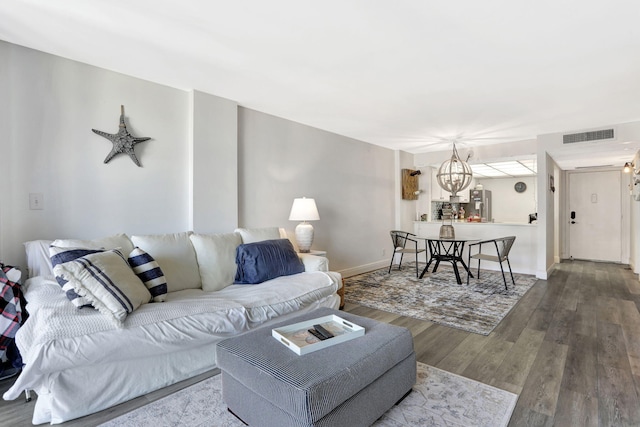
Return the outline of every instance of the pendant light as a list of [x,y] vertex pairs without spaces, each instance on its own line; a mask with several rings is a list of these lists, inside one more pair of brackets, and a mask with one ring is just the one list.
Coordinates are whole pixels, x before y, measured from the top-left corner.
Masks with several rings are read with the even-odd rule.
[[451,158],[443,162],[438,171],[437,176],[438,185],[445,190],[451,193],[450,200],[452,202],[458,202],[459,200],[457,193],[465,189],[470,185],[473,175],[471,168],[467,162],[462,160],[458,154],[455,144],[453,141],[453,150]]

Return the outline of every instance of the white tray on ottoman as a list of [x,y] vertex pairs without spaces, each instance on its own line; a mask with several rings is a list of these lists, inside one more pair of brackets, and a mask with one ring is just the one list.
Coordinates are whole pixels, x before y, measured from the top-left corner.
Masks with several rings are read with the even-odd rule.
[[[302,355],[365,335],[365,329],[351,322],[346,321],[340,317],[335,315],[329,315],[277,328],[272,329],[272,336],[284,345],[288,347],[297,354]],[[307,330],[313,327],[319,323],[335,335],[333,338],[327,339],[322,341],[312,336]]]
[[223,398],[231,412],[251,426],[324,426],[338,427],[369,426],[412,389],[416,378],[416,365],[412,337],[408,329],[329,309],[320,309],[273,327],[277,329],[289,324],[308,321],[324,316],[338,315],[348,321],[363,327],[366,331],[363,336],[303,355],[298,355],[274,339],[269,328],[263,328],[217,343],[217,362],[222,372]]

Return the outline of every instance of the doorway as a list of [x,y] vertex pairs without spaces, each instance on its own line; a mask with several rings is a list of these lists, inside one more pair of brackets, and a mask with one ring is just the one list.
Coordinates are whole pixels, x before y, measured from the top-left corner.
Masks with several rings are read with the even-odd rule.
[[569,256],[574,259],[604,261],[620,263],[622,259],[622,242],[621,235],[622,225],[621,202],[621,176],[620,171],[607,171],[569,172],[569,216],[568,220],[569,240]]

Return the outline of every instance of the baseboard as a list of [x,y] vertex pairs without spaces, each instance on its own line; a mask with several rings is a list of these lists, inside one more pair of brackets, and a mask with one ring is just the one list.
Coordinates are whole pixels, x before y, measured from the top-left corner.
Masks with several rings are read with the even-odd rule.
[[389,261],[379,261],[377,262],[371,263],[341,270],[338,271],[342,276],[344,278],[353,276],[365,273],[371,271],[389,266]]
[[545,270],[538,270],[536,274],[536,278],[543,280],[547,280],[556,266],[556,263],[554,263]]

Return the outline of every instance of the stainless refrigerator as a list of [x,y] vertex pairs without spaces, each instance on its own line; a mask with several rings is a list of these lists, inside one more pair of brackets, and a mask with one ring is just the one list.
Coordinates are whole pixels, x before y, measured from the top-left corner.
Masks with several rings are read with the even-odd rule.
[[470,189],[470,195],[468,207],[472,210],[468,213],[474,212],[478,212],[483,221],[486,219],[487,222],[491,222],[493,218],[491,204],[492,204],[491,197],[491,191],[483,189]]

